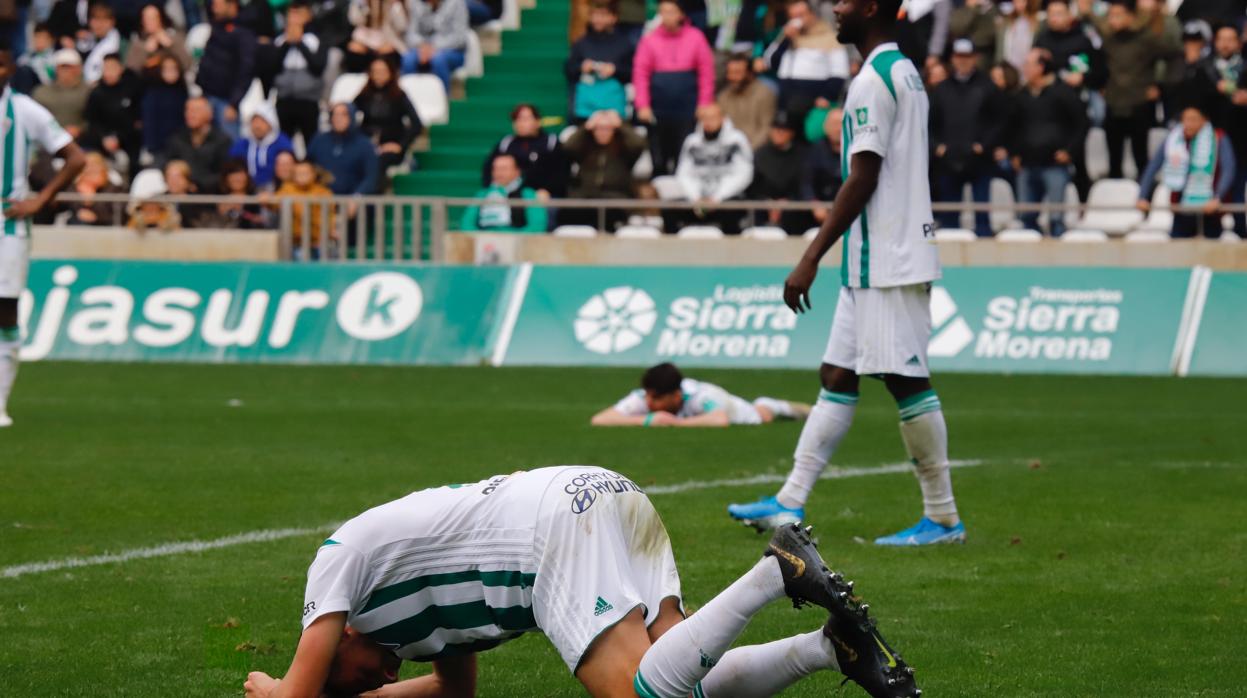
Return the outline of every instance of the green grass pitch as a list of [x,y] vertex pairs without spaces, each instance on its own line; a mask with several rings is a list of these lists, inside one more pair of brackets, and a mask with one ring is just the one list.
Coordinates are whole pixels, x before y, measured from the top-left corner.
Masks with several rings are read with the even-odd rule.
[[[952,457],[983,462],[954,472],[954,483],[970,535],[965,547],[886,551],[861,542],[912,523],[919,511],[917,485],[908,473],[865,476],[820,483],[809,510],[826,558],[853,579],[930,696],[1242,696],[1247,682],[1247,477],[1242,380],[972,376],[936,376],[951,431]],[[11,411],[19,425],[0,434],[0,567],[271,529],[326,525],[421,487],[556,463],[595,463],[624,472],[643,486],[786,472],[799,429],[795,423],[717,431],[589,428],[589,415],[633,386],[637,371],[38,364],[24,366]],[[305,571],[323,532],[274,541],[0,579],[0,692],[7,696],[238,696],[247,670],[284,671],[296,644]],[[725,487],[653,496],[672,538],[690,608],[703,603],[757,559],[765,539],[727,519],[723,506],[773,491],[770,485]],[[482,656],[481,696],[573,696],[581,693],[543,637],[532,634]],[[833,462],[845,466],[874,466],[902,461],[895,406],[878,384],[867,382],[854,427]],[[740,395],[811,398],[816,391],[814,372],[698,371]],[[821,613],[776,603],[755,618],[740,642],[755,643],[817,628]],[[863,695],[828,672],[797,685],[788,696]]]

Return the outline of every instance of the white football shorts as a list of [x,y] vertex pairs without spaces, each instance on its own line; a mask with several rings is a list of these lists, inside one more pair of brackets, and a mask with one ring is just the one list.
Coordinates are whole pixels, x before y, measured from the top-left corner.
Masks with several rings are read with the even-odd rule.
[[860,375],[892,374],[913,377],[929,377],[927,349],[931,332],[930,301],[930,282],[910,285],[884,288],[841,288],[828,343],[823,362],[853,370]]
[[573,674],[593,640],[639,606],[644,612],[647,626],[656,619],[663,598],[681,599],[680,583],[668,534],[652,503],[636,484],[618,473],[595,467],[569,470],[552,483],[543,500],[536,527],[534,550],[538,563],[533,593],[535,619]]
[[0,298],[18,298],[26,288],[29,266],[30,238],[25,236],[6,235],[0,234]]

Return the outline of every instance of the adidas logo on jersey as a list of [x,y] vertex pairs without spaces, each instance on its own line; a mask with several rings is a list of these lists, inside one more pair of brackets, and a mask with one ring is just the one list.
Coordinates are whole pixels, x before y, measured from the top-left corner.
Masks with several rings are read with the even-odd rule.
[[598,597],[596,601],[594,615],[596,616],[600,616],[614,609],[613,605],[612,605],[601,597]]

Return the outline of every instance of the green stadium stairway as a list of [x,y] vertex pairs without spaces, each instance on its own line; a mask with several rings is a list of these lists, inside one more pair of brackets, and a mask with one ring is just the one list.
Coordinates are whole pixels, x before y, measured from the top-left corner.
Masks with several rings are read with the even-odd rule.
[[[522,10],[521,29],[503,32],[501,53],[484,57],[484,76],[467,80],[464,98],[451,100],[449,124],[432,126],[429,132],[429,151],[417,153],[418,170],[395,177],[393,184],[395,195],[471,197],[481,188],[480,177],[484,158],[496,142],[510,132],[509,112],[518,103],[533,103],[542,114],[547,130],[557,133],[564,124],[568,104],[567,87],[563,74],[563,65],[568,54],[567,30],[570,17],[570,3],[566,0],[539,0],[538,6]],[[458,219],[459,209],[452,209],[450,219],[452,227]],[[426,244],[424,258],[429,257]]]

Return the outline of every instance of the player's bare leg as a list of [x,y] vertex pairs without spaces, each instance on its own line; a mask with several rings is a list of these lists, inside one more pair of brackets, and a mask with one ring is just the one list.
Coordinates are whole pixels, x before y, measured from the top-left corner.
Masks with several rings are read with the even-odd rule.
[[809,412],[794,454],[794,464],[786,482],[777,494],[749,504],[733,504],[728,507],[730,516],[761,531],[804,520],[804,506],[814,486],[840,442],[851,426],[858,399],[859,377],[853,370],[825,363],[820,366],[820,378],[821,388],[818,401]]
[[622,696],[626,698],[635,698],[634,679],[642,658],[654,642],[684,619],[678,599],[668,598],[662,601],[657,619],[646,628],[640,609],[636,609],[617,624],[600,635],[592,644],[576,671],[576,677],[594,698]]
[[590,646],[574,674],[593,698],[636,698],[633,682],[643,656],[650,649],[652,642],[644,621],[643,611],[639,608],[629,613],[624,619],[598,636]]
[[18,298],[0,298],[0,428],[11,426],[12,421],[7,412],[7,405],[18,370],[20,345],[20,330],[18,324]]
[[763,423],[770,423],[777,420],[785,420],[800,421],[807,418],[811,410],[811,405],[785,400],[762,396],[753,400],[752,404],[759,414]]
[[954,498],[949,469],[947,429],[939,399],[928,378],[887,375],[883,377],[887,388],[897,402],[900,413],[900,431],[921,489],[923,501],[923,517],[916,525],[892,535],[877,539],[875,544],[908,546],[944,543],[960,543],[965,541],[965,529],[960,520]]

